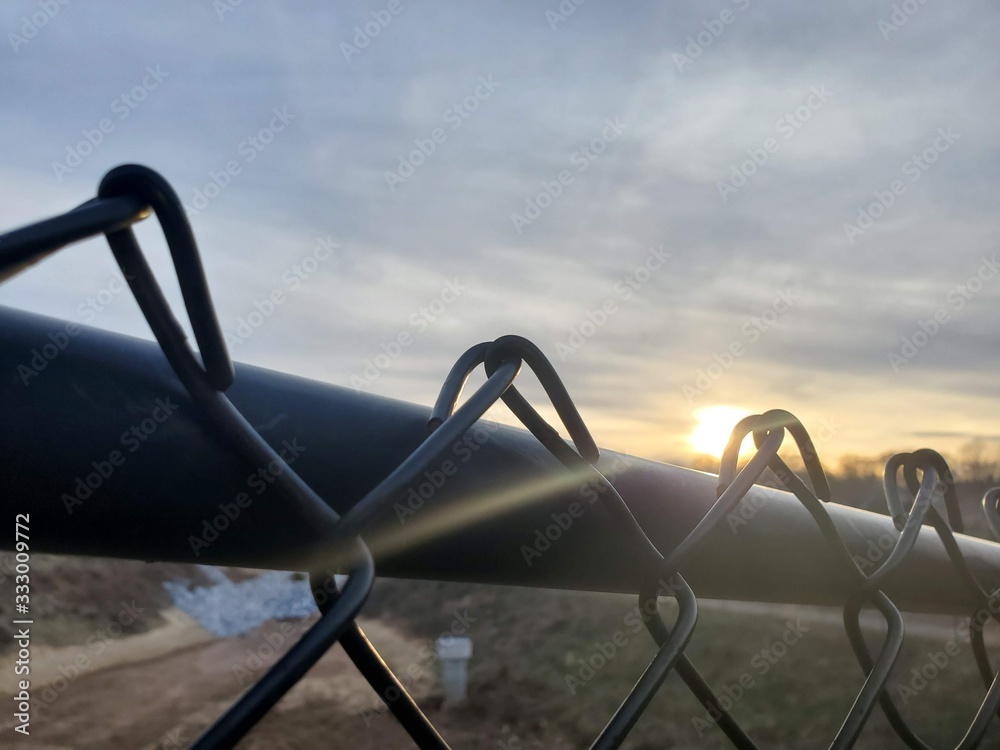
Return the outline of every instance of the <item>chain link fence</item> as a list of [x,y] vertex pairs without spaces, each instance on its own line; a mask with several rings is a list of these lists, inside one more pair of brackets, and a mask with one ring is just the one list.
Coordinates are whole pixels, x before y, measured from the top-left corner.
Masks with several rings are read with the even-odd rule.
[[[645,575],[636,582],[644,627],[658,646],[654,656],[591,746],[596,750],[619,748],[669,673],[675,672],[737,749],[758,747],[730,712],[732,701],[715,693],[686,652],[698,620],[698,598],[682,573],[707,536],[737,508],[767,468],[807,511],[852,587],[843,604],[844,627],[864,680],[829,748],[851,748],[878,707],[908,748],[929,749],[903,717],[887,684],[904,642],[903,615],[885,592],[887,583],[906,565],[921,532],[936,534],[961,582],[978,605],[968,618],[972,650],[987,693],[957,748],[978,747],[1000,706],[1000,676],[990,665],[982,633],[989,620],[1000,621],[999,593],[976,577],[954,535],[963,531],[953,473],[941,455],[929,449],[895,455],[886,464],[883,484],[887,507],[897,534],[878,565],[860,565],[830,517],[831,487],[806,427],[788,411],[774,410],[742,419],[735,427],[719,466],[716,502],[679,545],[663,551],[654,544],[614,485],[596,466],[601,452],[553,366],[539,348],[520,336],[506,336],[468,348],[448,373],[427,425],[427,438],[345,514],[337,514],[253,428],[225,394],[236,376],[214,310],[195,240],[178,197],[160,174],[130,164],[110,171],[100,184],[97,197],[64,214],[0,236],[0,278],[7,278],[65,245],[96,235],[105,235],[118,264],[174,373],[225,444],[255,465],[279,467],[272,476],[288,512],[306,520],[329,539],[324,564],[310,574],[313,597],[322,614],[318,622],[193,745],[198,749],[234,747],[331,646],[339,642],[355,665],[390,710],[419,748],[449,747],[355,621],[375,580],[375,560],[362,538],[376,520],[384,516],[419,478],[498,401],[502,401],[539,443],[581,482],[600,489],[600,502],[641,560]],[[158,219],[170,251],[199,351],[196,355],[169,306],[130,227],[151,214]],[[516,378],[525,365],[536,375],[571,441],[565,441],[516,388]],[[876,651],[869,650],[859,621],[864,608],[874,608],[885,621],[886,635]],[[999,488],[988,491],[982,502],[990,529],[1000,539]],[[806,471],[801,478],[778,453],[784,441],[790,437]],[[664,596],[677,601],[677,617],[670,623],[661,618],[656,602]],[[467,378],[482,365],[486,381],[462,401]],[[740,448],[750,436],[757,450],[740,466]],[[911,501],[905,501],[899,490],[900,473]],[[944,504],[944,514],[935,507],[935,498]],[[341,586],[333,576],[347,573]]]

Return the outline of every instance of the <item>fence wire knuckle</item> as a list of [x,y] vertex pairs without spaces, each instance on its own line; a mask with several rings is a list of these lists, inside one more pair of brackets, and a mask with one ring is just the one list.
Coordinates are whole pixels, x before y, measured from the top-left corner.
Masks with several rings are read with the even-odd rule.
[[[903,568],[921,533],[933,528],[959,578],[980,606],[969,617],[970,640],[978,669],[987,692],[957,748],[978,747],[993,717],[1000,713],[1000,675],[991,668],[982,632],[988,620],[1000,621],[997,593],[983,586],[967,563],[953,533],[964,531],[954,477],[943,456],[929,449],[894,455],[886,463],[882,483],[888,511],[898,534],[882,563],[868,575],[857,562],[826,507],[833,502],[830,483],[807,429],[792,413],[778,409],[744,418],[735,426],[720,460],[716,501],[686,536],[669,551],[657,548],[614,484],[598,468],[602,453],[553,365],[538,346],[520,336],[506,336],[469,347],[449,370],[431,411],[424,441],[341,517],[271,448],[224,394],[236,376],[208,289],[196,241],[179,198],[164,178],[146,167],[126,165],[110,171],[101,182],[96,197],[63,214],[0,236],[0,279],[6,279],[65,246],[103,233],[153,334],[176,375],[221,441],[253,466],[275,462],[274,485],[289,509],[329,533],[328,555],[310,573],[310,587],[321,616],[299,641],[198,739],[194,748],[231,748],[238,742],[337,641],[419,748],[449,747],[356,623],[375,579],[375,562],[361,536],[383,517],[408,487],[500,400],[562,467],[581,481],[601,487],[600,504],[622,542],[638,553],[643,575],[637,582],[639,613],[658,650],[591,746],[595,750],[618,748],[673,670],[736,748],[758,748],[685,653],[698,625],[698,598],[682,574],[690,559],[728,514],[738,507],[768,469],[805,509],[852,586],[842,608],[846,636],[865,679],[829,748],[850,748],[856,743],[877,703],[900,740],[914,750],[930,750],[905,720],[886,685],[903,646],[904,624],[900,611],[885,592],[886,584]],[[131,226],[155,214],[170,252],[200,354],[195,354],[148,265]],[[515,386],[524,365],[535,374],[571,442],[567,442]],[[867,605],[876,608],[888,628],[877,654],[868,650],[859,616]],[[1000,541],[1000,487],[983,495],[984,516],[995,537]],[[790,435],[809,481],[799,477],[778,451]],[[466,381],[481,364],[486,380],[462,402]],[[678,616],[669,624],[658,608],[660,597],[676,600]],[[741,465],[740,450],[750,435],[756,450]],[[899,472],[913,500],[908,510],[899,493]],[[933,505],[936,497],[944,502],[944,516]],[[347,573],[339,588],[332,573]]]

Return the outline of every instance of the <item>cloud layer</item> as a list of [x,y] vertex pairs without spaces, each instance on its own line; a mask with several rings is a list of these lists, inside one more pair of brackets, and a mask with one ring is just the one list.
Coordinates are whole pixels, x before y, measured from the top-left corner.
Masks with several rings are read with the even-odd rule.
[[[948,450],[975,436],[997,436],[995,391],[998,228],[991,196],[998,183],[997,9],[991,3],[760,4],[750,1],[683,4],[495,3],[437,7],[397,0],[346,9],[325,4],[232,3],[224,0],[158,8],[17,2],[0,9],[4,157],[0,163],[0,226],[10,228],[70,207],[92,195],[103,172],[122,162],[147,163],[170,179],[188,208],[235,358],[343,385],[428,404],[453,361],[468,345],[506,333],[526,334],[553,357],[602,445],[683,461],[697,408],[723,403],[751,410],[786,407],[814,426],[835,425],[821,451],[832,456],[935,445]],[[115,271],[110,254],[95,241],[58,256],[0,288],[0,303],[148,336],[127,292],[90,314],[86,299],[107,287]],[[411,340],[374,379],[364,369],[403,333]],[[170,268],[154,225],[140,231],[164,279]],[[284,296],[270,316],[254,315],[276,289]]]

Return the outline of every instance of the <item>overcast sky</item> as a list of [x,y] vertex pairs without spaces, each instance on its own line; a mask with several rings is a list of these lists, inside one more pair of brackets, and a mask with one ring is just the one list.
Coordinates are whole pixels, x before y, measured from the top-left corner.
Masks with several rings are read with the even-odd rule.
[[[528,336],[553,358],[600,444],[652,457],[690,460],[688,438],[700,407],[789,408],[820,436],[821,456],[933,446],[950,451],[971,438],[1000,436],[996,395],[998,278],[998,54],[1000,11],[990,2],[702,3],[420,3],[397,0],[367,4],[199,2],[110,6],[54,1],[4,3],[0,55],[0,227],[11,228],[72,207],[93,195],[101,176],[114,165],[135,161],[163,172],[187,206],[234,359],[429,405],[453,361],[468,346],[509,332]],[[87,298],[116,285],[111,254],[96,241],[60,255],[0,287],[0,302],[134,335],[150,336],[129,293],[115,294],[103,310],[86,309]],[[141,229],[162,278],[169,277],[169,262],[152,225]],[[276,289],[285,296],[269,317],[253,314]],[[402,335],[407,344],[394,359],[379,355]]]

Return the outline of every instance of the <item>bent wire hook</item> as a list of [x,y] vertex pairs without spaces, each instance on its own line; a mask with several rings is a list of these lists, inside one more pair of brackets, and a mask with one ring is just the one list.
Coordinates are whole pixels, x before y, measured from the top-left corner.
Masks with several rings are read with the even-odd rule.
[[[101,182],[97,197],[62,215],[0,236],[0,279],[6,279],[67,244],[103,233],[162,351],[189,395],[208,415],[220,438],[235,446],[242,456],[256,465],[278,465],[274,484],[296,514],[328,533],[338,528],[339,516],[291,468],[251,426],[223,393],[233,383],[234,371],[213,306],[197,246],[179,198],[162,176],[144,166],[124,165],[109,172]],[[348,579],[342,591],[323,610],[322,618],[194,744],[196,748],[232,748],[305,672],[345,633],[355,662],[367,654],[365,677],[384,683],[396,680],[358,629],[347,632],[369,593],[375,574],[371,554],[359,538],[350,537],[341,545],[339,562],[348,569]],[[148,216],[151,209],[157,217],[167,241],[191,324],[200,350],[200,363],[162,292],[131,229],[131,224]],[[430,723],[420,714],[416,717],[405,703],[391,707],[412,722]],[[331,573],[326,580],[313,573],[313,593],[334,586]]]

